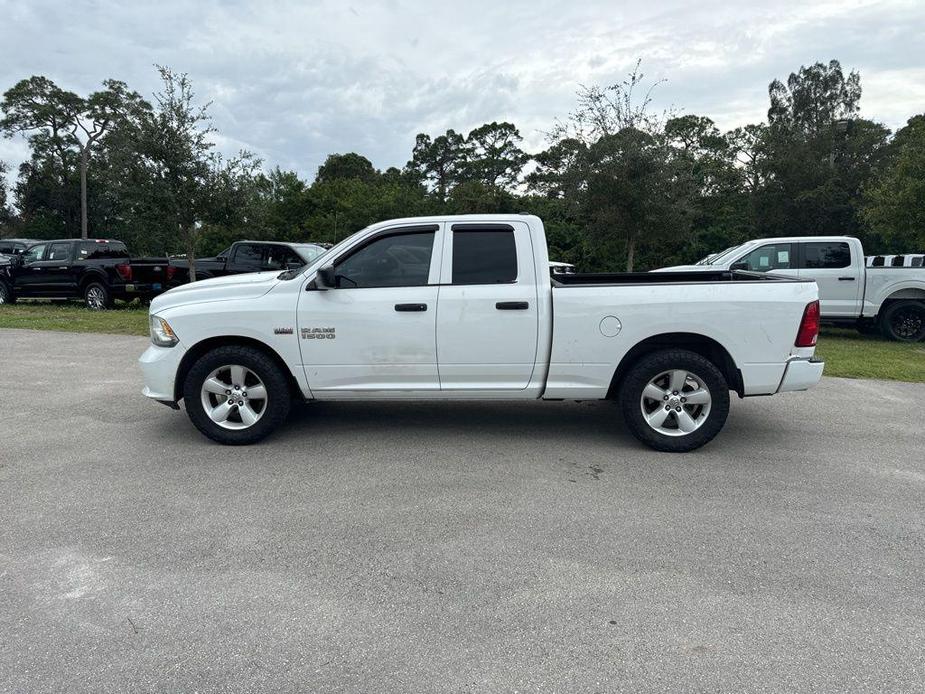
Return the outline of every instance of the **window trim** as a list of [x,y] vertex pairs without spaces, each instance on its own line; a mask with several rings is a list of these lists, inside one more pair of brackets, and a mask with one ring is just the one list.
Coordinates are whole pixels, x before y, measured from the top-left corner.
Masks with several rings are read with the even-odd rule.
[[358,287],[334,287],[335,290],[348,290],[406,288],[439,286],[430,282],[434,266],[434,251],[437,247],[437,242],[440,229],[440,224],[423,224],[410,226],[393,227],[381,230],[371,234],[358,243],[346,250],[342,254],[324,265],[330,265],[336,269],[338,265],[373,243],[388,237],[411,234],[430,233],[434,234],[431,250],[431,257],[427,280],[422,284],[390,285],[381,285]]

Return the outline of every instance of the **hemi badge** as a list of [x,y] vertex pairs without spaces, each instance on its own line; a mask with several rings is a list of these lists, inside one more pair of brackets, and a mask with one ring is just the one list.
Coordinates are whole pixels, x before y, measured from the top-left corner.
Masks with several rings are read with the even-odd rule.
[[293,328],[289,327],[278,327],[274,329],[274,333],[278,335],[289,335],[293,334]]

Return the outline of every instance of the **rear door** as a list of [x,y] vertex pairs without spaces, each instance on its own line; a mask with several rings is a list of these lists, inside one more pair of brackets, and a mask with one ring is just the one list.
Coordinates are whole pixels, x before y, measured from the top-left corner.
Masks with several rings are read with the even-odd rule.
[[298,308],[298,328],[302,359],[309,386],[315,395],[367,397],[392,393],[440,390],[437,373],[435,329],[440,258],[442,247],[442,224],[390,227],[377,232],[333,261],[337,287],[325,290],[309,289],[301,293]]
[[499,224],[459,223],[450,225],[444,249],[437,315],[437,352],[441,389],[449,391],[480,390],[516,391],[527,387],[535,365],[538,329],[538,295],[534,260],[528,226],[521,222]]
[[799,278],[815,280],[818,286],[822,315],[826,317],[856,317],[863,287],[855,269],[852,265],[850,245],[844,241],[814,241],[800,243],[799,262]]

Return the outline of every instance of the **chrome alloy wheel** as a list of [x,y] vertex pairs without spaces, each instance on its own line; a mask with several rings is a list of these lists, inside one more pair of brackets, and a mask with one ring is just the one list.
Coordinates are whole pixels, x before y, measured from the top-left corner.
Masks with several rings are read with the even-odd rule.
[[204,381],[201,388],[201,400],[205,413],[214,423],[223,428],[233,430],[242,430],[253,426],[267,410],[267,391],[263,382],[255,372],[241,365],[227,365],[215,369]]
[[661,434],[669,436],[684,436],[698,429],[708,419],[712,401],[711,394],[704,381],[697,375],[687,371],[678,369],[663,372],[651,379],[644,389],[640,401],[640,405],[644,419],[651,428]]
[[93,310],[102,310],[105,306],[105,297],[103,289],[94,285],[88,289],[86,293],[86,302],[88,307]]

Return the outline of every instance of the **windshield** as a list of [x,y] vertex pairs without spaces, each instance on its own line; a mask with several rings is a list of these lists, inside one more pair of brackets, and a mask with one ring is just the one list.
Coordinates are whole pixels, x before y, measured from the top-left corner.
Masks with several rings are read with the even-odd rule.
[[697,265],[717,265],[721,264],[737,251],[742,248],[746,244],[740,244],[726,249],[718,253],[706,257],[698,261]]
[[310,263],[325,253],[325,249],[323,247],[314,245],[301,245],[299,246],[295,246],[295,250],[305,263]]

